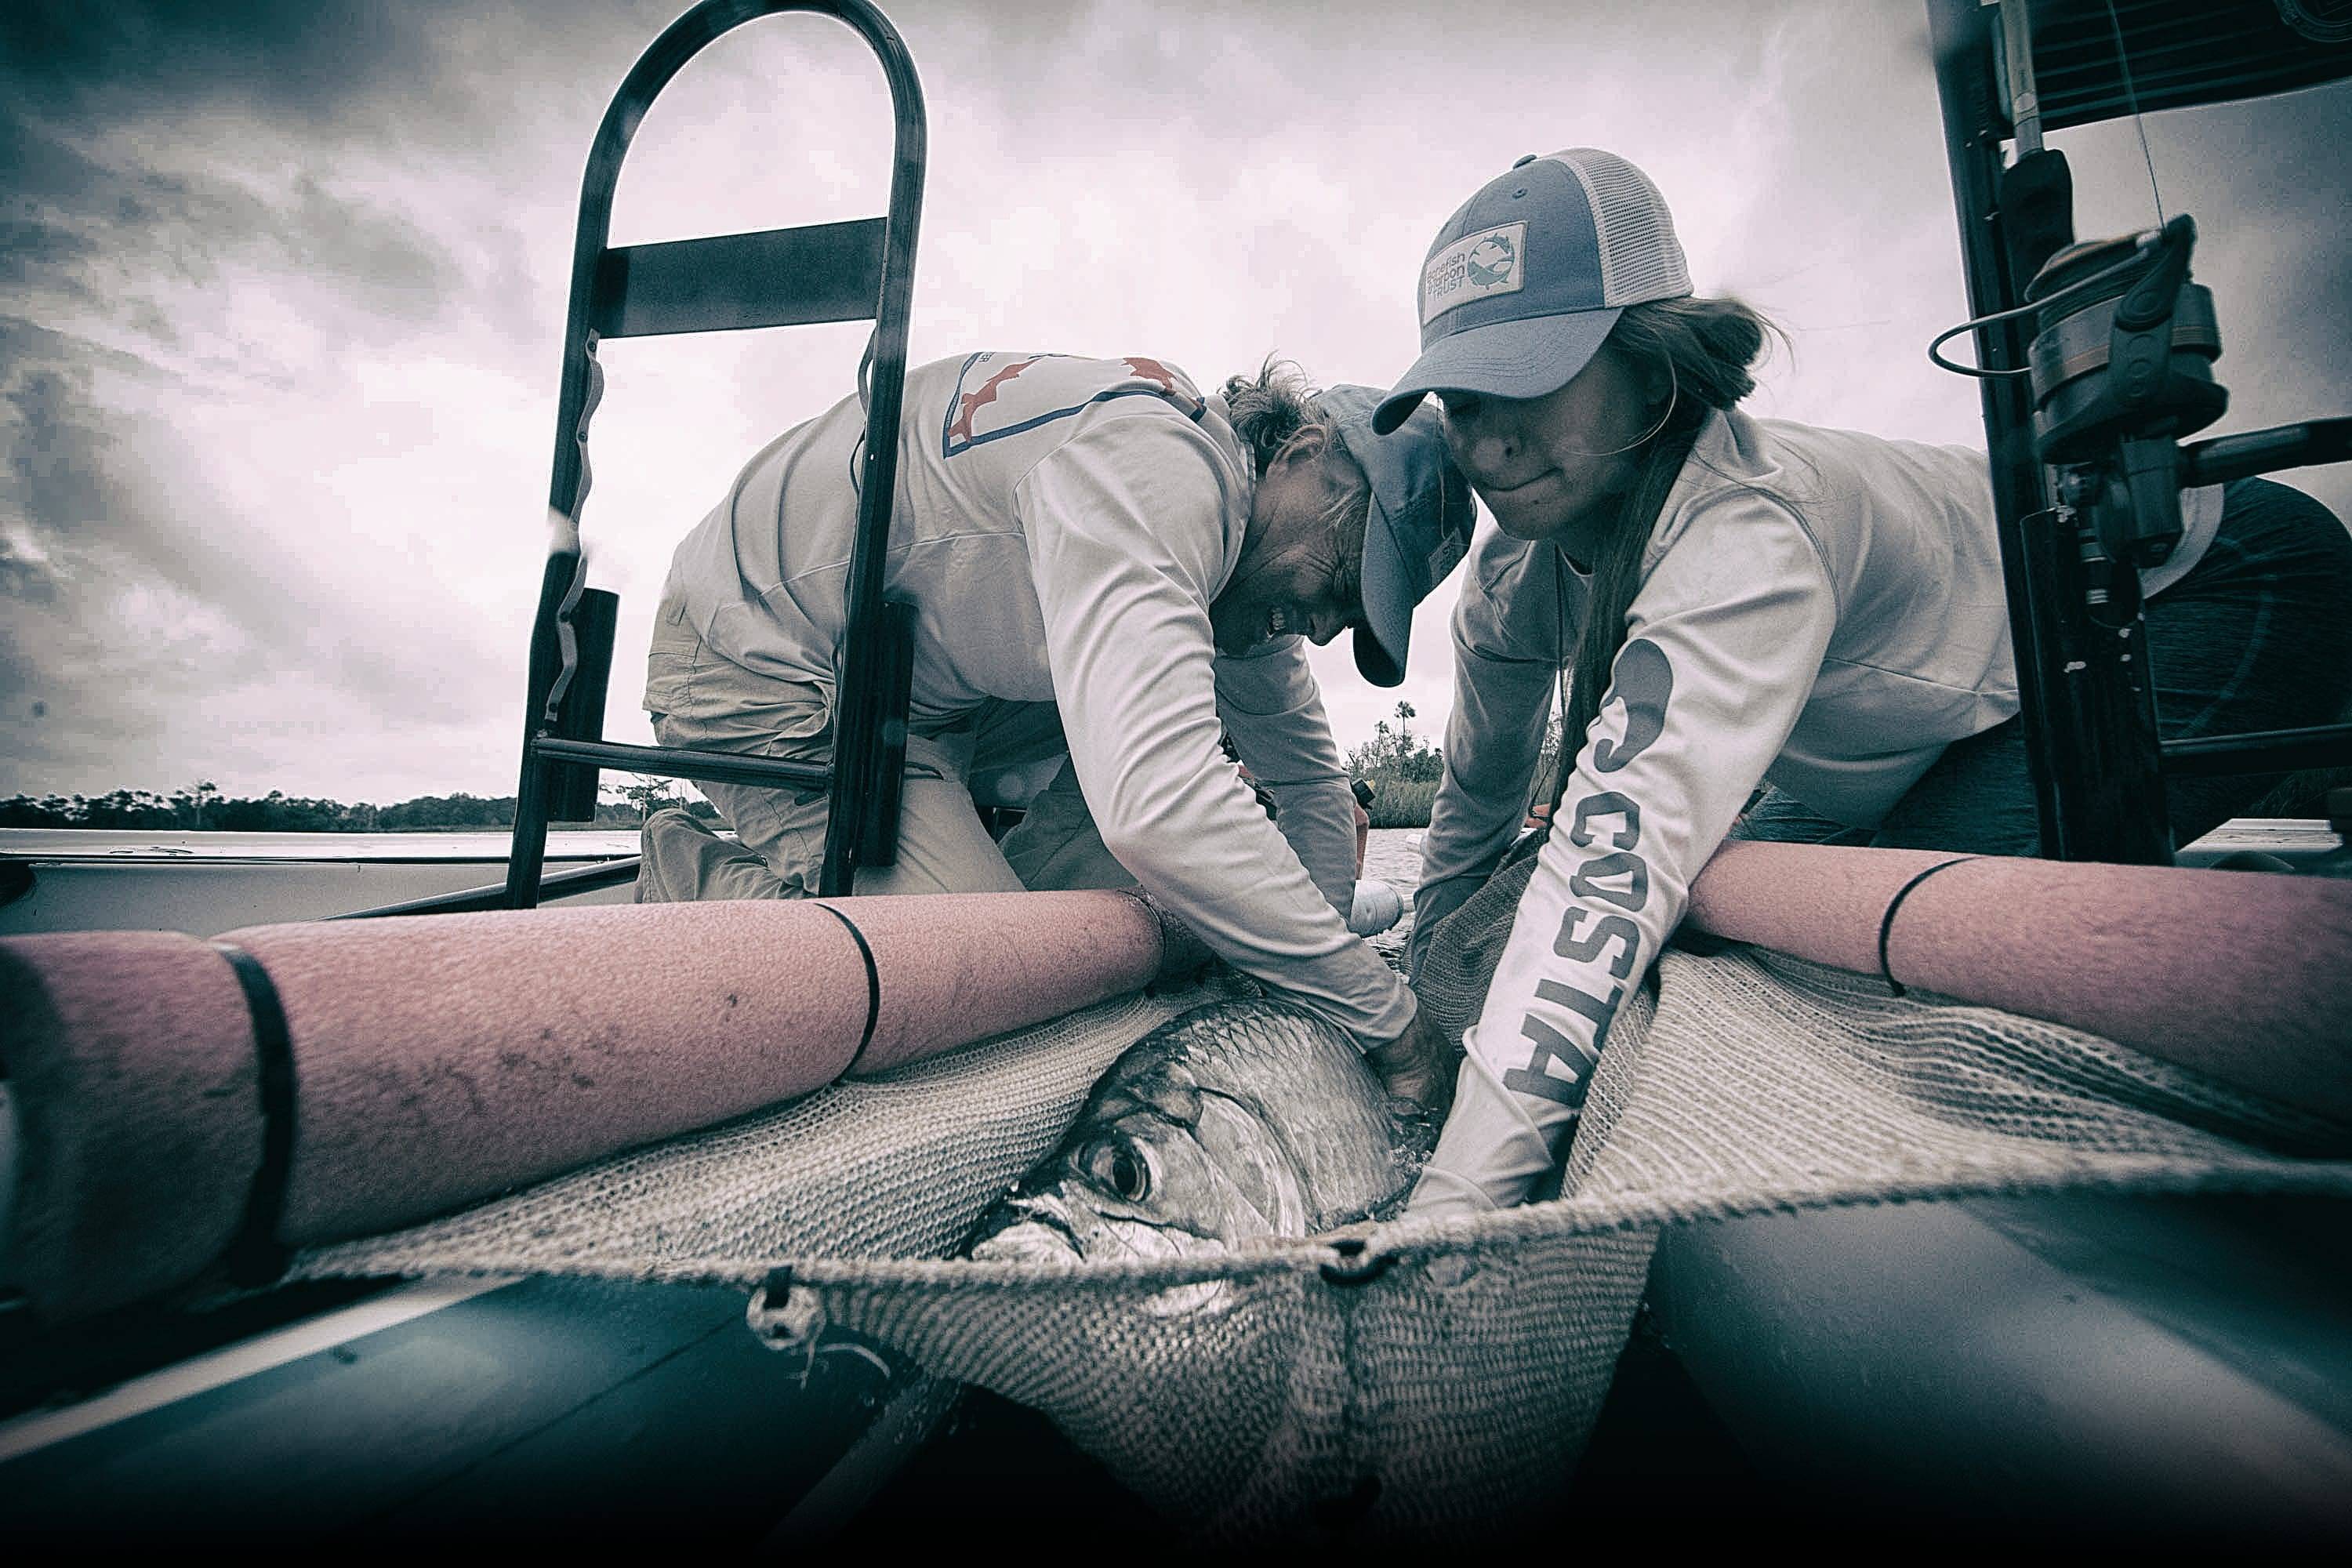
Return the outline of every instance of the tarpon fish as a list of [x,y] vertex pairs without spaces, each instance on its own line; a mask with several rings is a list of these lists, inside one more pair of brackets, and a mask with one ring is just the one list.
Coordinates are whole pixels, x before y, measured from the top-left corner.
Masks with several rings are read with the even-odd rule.
[[[1402,1151],[1416,1142],[1411,1119],[1399,1120],[1378,1081],[1345,1034],[1299,1007],[1268,1001],[1234,1001],[1207,1005],[1171,1020],[1129,1047],[1097,1083],[1061,1145],[981,1220],[971,1252],[975,1258],[1034,1261],[1192,1256],[1220,1251],[1256,1237],[1309,1236],[1371,1215],[1402,1195],[1412,1174]],[[1199,1307],[1217,1291],[1172,1292],[1169,1309]]]

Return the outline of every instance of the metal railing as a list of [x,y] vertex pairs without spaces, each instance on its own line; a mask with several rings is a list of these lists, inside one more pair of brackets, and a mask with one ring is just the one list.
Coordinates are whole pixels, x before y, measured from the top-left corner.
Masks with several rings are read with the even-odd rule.
[[[828,896],[850,890],[857,866],[889,864],[895,858],[914,606],[883,598],[883,563],[890,533],[915,254],[928,142],[920,87],[904,43],[880,10],[861,0],[703,0],[666,29],[623,79],[593,141],[583,184],[564,342],[550,504],[556,534],[543,574],[532,638],[518,804],[503,907],[530,908],[541,899],[549,821],[593,816],[600,767],[682,778],[829,791],[830,809],[821,888]],[[618,598],[586,585],[578,521],[590,483],[585,437],[604,382],[595,350],[601,339],[862,320],[876,321],[861,385],[867,418],[829,768],[738,754],[617,744],[601,739]],[[887,215],[880,218],[608,248],[612,198],[626,148],[652,100],[697,52],[736,26],[762,16],[795,11],[831,16],[855,29],[878,56],[895,106],[895,152]]]

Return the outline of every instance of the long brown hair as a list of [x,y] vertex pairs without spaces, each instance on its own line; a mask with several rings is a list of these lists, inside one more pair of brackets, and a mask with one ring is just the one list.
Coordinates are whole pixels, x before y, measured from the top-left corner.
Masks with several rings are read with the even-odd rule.
[[1685,297],[1627,306],[1605,342],[1638,366],[1664,361],[1669,368],[1672,405],[1639,454],[1636,472],[1593,567],[1587,612],[1576,648],[1565,708],[1555,808],[1610,684],[1614,660],[1625,638],[1627,612],[1642,584],[1641,563],[1662,509],[1709,413],[1731,407],[1755,388],[1750,368],[1761,357],[1768,337],[1784,337],[1769,321],[1737,300]]

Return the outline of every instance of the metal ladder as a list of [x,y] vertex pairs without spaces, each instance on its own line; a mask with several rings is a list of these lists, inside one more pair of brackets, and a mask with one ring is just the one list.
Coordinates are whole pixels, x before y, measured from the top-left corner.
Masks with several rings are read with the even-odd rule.
[[[926,121],[919,80],[901,37],[868,0],[702,0],[667,28],[631,68],[610,103],[593,142],[583,183],[564,342],[550,504],[555,535],[544,571],[532,637],[517,811],[503,907],[521,910],[539,903],[549,821],[593,817],[600,768],[616,767],[659,776],[829,791],[830,813],[820,885],[825,897],[850,892],[856,868],[895,860],[915,606],[881,595],[895,487],[914,260],[926,158]],[[577,523],[590,481],[585,437],[604,382],[595,350],[600,339],[874,320],[864,386],[867,420],[836,698],[833,766],[712,752],[611,743],[601,737],[619,601],[614,593],[587,587]],[[698,50],[746,21],[791,11],[830,16],[856,30],[878,56],[892,95],[897,131],[888,208],[885,217],[608,248],[611,201],[626,148],[653,99]],[[610,881],[633,860],[594,873]]]

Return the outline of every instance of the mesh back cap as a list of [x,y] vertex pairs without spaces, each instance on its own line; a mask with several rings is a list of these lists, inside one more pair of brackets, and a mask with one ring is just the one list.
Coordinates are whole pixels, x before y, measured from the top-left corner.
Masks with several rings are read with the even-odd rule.
[[1428,252],[1417,293],[1423,353],[1376,411],[1374,427],[1384,433],[1398,427],[1430,390],[1461,390],[1509,398],[1536,398],[1558,389],[1586,366],[1627,305],[1693,293],[1685,258],[1663,197],[1646,175],[1625,159],[1599,149],[1576,148],[1523,160],[1482,188],[1447,220]]

